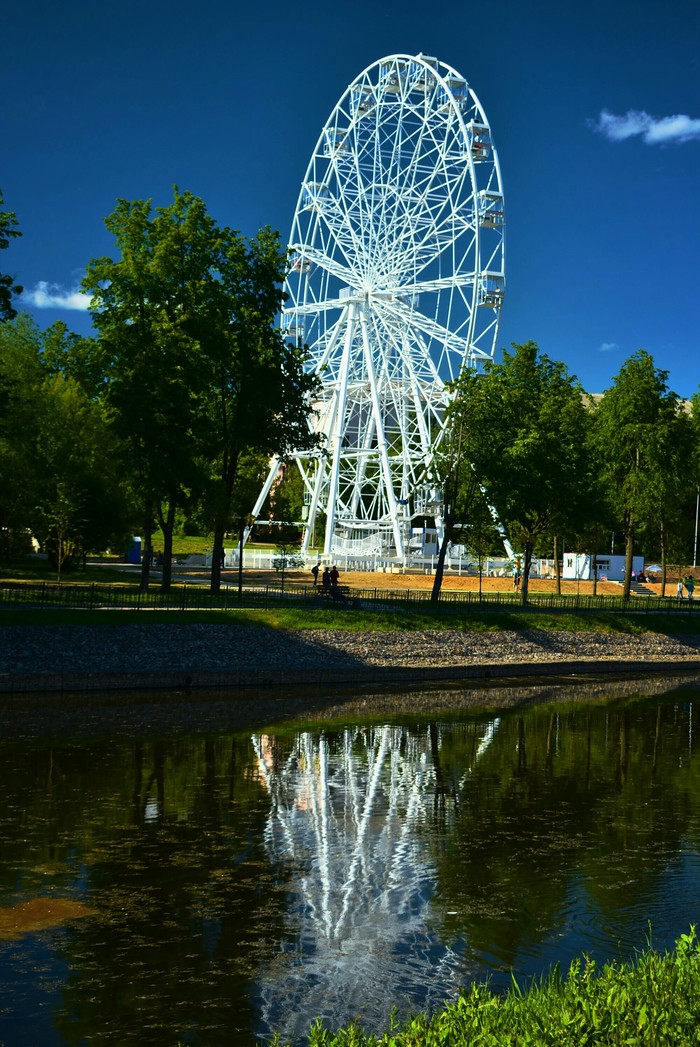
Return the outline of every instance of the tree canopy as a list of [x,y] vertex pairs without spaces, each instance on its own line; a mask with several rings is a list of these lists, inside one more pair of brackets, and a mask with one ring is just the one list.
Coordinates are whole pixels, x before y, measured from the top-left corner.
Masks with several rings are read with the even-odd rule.
[[285,343],[273,324],[281,303],[286,260],[277,234],[266,228],[248,243],[236,230],[218,226],[199,197],[174,189],[173,203],[153,210],[151,201],[120,201],[105,223],[115,239],[121,257],[93,259],[82,286],[92,295],[91,310],[99,336],[105,396],[114,411],[122,437],[131,448],[135,486],[142,505],[146,536],[155,515],[165,535],[163,587],[169,588],[173,523],[177,511],[199,498],[208,508],[214,539],[212,585],[216,590],[224,535],[232,522],[234,492],[241,455],[248,450],[280,455],[310,440],[307,418],[314,380],[304,372],[302,353]]
[[657,368],[649,352],[640,350],[627,360],[602,398],[595,412],[592,439],[600,477],[605,486],[606,498],[624,530],[626,555],[625,596],[629,596],[632,560],[635,537],[641,528],[657,528],[661,537],[660,547],[665,569],[668,534],[677,523],[684,493],[694,489],[697,476],[691,420],[677,395],[668,388],[668,372]]
[[[13,297],[22,293],[23,287],[15,283],[12,276],[0,273],[0,321],[12,319],[16,316],[16,311],[13,307],[12,302]],[[18,223],[15,212],[0,210],[0,250],[7,249],[12,238],[16,238],[22,235],[18,228]],[[0,209],[4,203],[2,190],[0,190]]]
[[502,362],[487,365],[484,375],[466,370],[453,388],[454,397],[449,410],[451,424],[462,432],[462,451],[512,541],[522,544],[524,552],[522,597],[527,602],[527,584],[534,546],[541,536],[552,533],[585,512],[589,466],[586,436],[588,418],[580,385],[561,362],[550,360],[533,341],[520,345],[514,344],[512,353],[504,349]]

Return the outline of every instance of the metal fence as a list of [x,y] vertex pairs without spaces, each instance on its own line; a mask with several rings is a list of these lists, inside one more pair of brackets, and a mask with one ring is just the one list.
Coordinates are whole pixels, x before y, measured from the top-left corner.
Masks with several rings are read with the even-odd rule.
[[[65,585],[49,582],[35,583],[6,583],[0,586],[0,608],[102,610],[217,610],[238,607],[295,606],[339,608],[361,610],[410,610],[439,613],[504,610],[515,611],[523,609],[520,594],[442,590],[438,605],[432,603],[430,590],[340,587],[334,594],[309,585],[246,585],[239,594],[238,586],[222,586],[220,593],[214,595],[203,585],[174,585],[167,594],[154,587],[144,592],[131,585],[88,583],[72,583]],[[697,613],[698,603],[689,600],[679,601],[674,597],[633,596],[626,602],[622,596],[563,595],[530,593],[527,606],[530,611],[556,612],[571,611],[631,611],[643,613]]]

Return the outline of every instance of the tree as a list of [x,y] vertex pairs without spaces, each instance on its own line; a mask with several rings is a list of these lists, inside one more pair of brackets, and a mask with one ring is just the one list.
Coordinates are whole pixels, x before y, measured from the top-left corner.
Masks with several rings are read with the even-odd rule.
[[101,395],[103,378],[99,346],[96,339],[82,336],[70,331],[66,324],[61,320],[53,322],[43,333],[41,357],[43,369],[49,374],[58,374],[75,379],[80,385],[87,395],[94,399]]
[[459,533],[460,539],[472,555],[476,558],[479,574],[479,596],[482,596],[483,565],[486,559],[502,540],[483,492],[478,489],[470,508],[468,516]]
[[102,403],[88,395],[76,379],[53,370],[44,358],[43,337],[30,317],[22,314],[0,326],[0,528],[5,556],[11,554],[33,533],[61,570],[75,554],[122,542],[129,527],[128,501],[119,479],[121,451]]
[[282,288],[287,262],[278,234],[266,227],[247,244],[237,234],[226,233],[225,249],[219,269],[220,286],[202,335],[202,347],[209,371],[205,404],[207,423],[204,428],[210,463],[209,475],[210,503],[214,508],[211,590],[216,593],[220,587],[220,566],[224,535],[241,511],[235,493],[242,456],[252,451],[282,458],[293,450],[310,448],[317,442],[308,424],[312,398],[317,388],[317,378],[304,370],[304,353],[294,345],[287,343],[273,324],[282,302]]
[[229,227],[220,228],[208,214],[202,200],[175,187],[173,203],[152,212],[151,201],[120,201],[106,222],[121,252],[120,261],[104,258],[91,261],[83,286],[92,294],[91,308],[103,355],[105,395],[115,413],[120,432],[131,449],[135,487],[139,491],[146,537],[141,585],[148,583],[148,557],[153,516],[157,517],[164,534],[163,590],[170,587],[173,531],[177,511],[197,499],[209,507],[213,535],[212,590],[218,590],[224,537],[234,514],[234,492],[241,456],[250,449],[278,455],[309,440],[308,400],[316,382],[303,371],[303,356],[295,347],[287,346],[272,324],[282,299],[281,288],[286,262],[277,234],[264,229],[250,243]]
[[116,426],[128,450],[132,484],[140,506],[144,543],[141,587],[148,585],[152,533],[157,519],[164,534],[163,590],[170,589],[173,533],[177,509],[186,506],[197,477],[198,425],[205,375],[199,343],[201,312],[215,275],[212,270],[217,258],[219,235],[201,200],[175,189],[173,203],[152,213],[151,201],[120,201],[105,223],[120,249],[120,259],[100,258],[91,260],[82,286],[92,295],[91,310],[98,333],[104,396],[114,414]]
[[34,423],[35,437],[35,474],[34,501],[30,517],[32,530],[59,572],[90,550],[101,550],[114,545],[124,546],[131,527],[128,502],[119,474],[120,450],[102,405],[90,399],[75,380],[61,375],[48,375],[43,383],[41,399]]
[[593,440],[598,472],[605,486],[607,501],[622,525],[625,537],[625,567],[624,598],[629,599],[634,542],[640,530],[646,527],[657,527],[661,535],[662,566],[665,567],[669,530],[676,522],[679,503],[690,482],[693,490],[696,476],[692,462],[692,431],[678,396],[668,388],[668,372],[655,367],[652,356],[644,350],[640,350],[627,360],[614,380],[613,386],[605,392],[594,414]]
[[[19,284],[15,284],[13,277],[0,273],[0,322],[13,319],[17,314],[12,305],[12,298],[21,293],[23,289]],[[17,227],[18,223],[14,212],[0,210],[0,250],[7,249],[9,245],[10,239],[20,237],[21,233]],[[0,190],[0,208],[4,202],[2,190]]]
[[469,461],[464,454],[464,419],[455,413],[453,425],[449,425],[446,433],[445,448],[441,447],[435,457],[433,469],[442,497],[443,535],[438,554],[431,596],[431,603],[438,603],[442,586],[447,549],[455,536],[455,525],[459,522],[464,523],[469,517],[471,508],[479,492],[478,481]]
[[466,370],[454,386],[454,398],[449,411],[450,426],[462,428],[462,454],[471,465],[486,497],[514,544],[521,544],[524,551],[522,595],[523,604],[527,603],[529,573],[535,544],[543,535],[552,533],[585,514],[589,465],[586,440],[588,419],[579,383],[569,374],[564,364],[541,354],[535,342],[513,346],[514,352],[503,351],[503,362],[488,364],[483,375]]
[[36,422],[40,409],[43,375],[40,355],[41,341],[39,332],[33,320],[25,313],[0,324],[0,538],[2,542],[2,554],[7,557],[26,544],[34,491],[37,485],[35,444]]

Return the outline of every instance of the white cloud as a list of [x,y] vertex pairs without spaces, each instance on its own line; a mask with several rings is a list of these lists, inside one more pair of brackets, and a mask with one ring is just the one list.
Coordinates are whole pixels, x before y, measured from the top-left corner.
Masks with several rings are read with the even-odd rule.
[[33,290],[25,290],[22,295],[22,300],[38,309],[59,309],[83,311],[88,311],[91,296],[83,293],[77,289],[69,290],[62,289],[59,285],[51,284],[46,281],[39,281]]
[[671,143],[681,144],[693,140],[700,140],[700,118],[693,118],[681,114],[659,118],[653,117],[644,111],[629,110],[625,115],[615,115],[604,109],[596,120],[589,121],[590,127],[612,141],[622,141],[629,138],[639,136],[648,145]]
[[618,350],[619,348],[618,344],[613,342],[603,342],[599,347],[598,352],[606,352]]

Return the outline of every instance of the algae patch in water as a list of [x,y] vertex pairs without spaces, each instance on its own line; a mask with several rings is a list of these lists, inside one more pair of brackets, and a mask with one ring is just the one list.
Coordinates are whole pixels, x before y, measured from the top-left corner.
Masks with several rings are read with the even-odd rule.
[[72,920],[96,915],[98,911],[77,900],[63,897],[41,896],[6,907],[0,907],[0,940],[12,939],[22,935],[60,927]]

